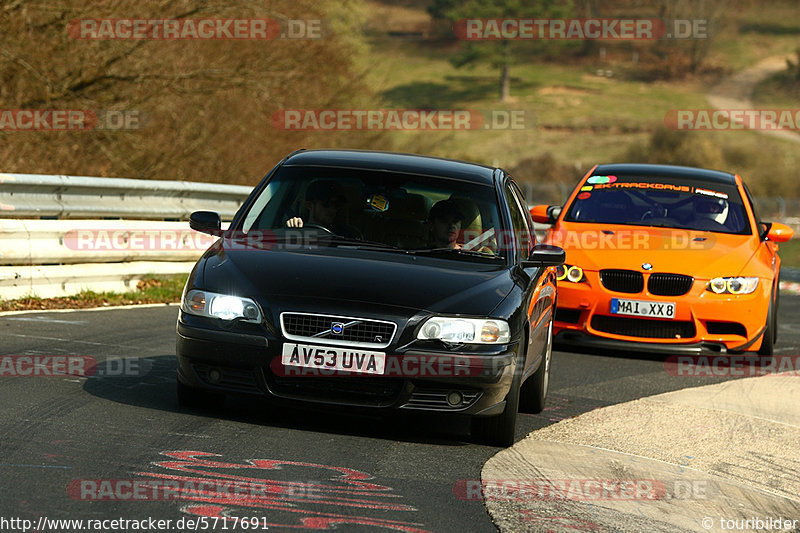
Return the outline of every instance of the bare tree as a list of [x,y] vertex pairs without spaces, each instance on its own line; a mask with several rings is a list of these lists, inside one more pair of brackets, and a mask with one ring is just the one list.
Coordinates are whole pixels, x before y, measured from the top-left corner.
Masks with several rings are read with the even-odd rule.
[[[43,2],[15,1],[0,7],[0,109],[75,109],[128,111],[141,119],[137,129],[46,132],[0,129],[0,171],[96,175],[251,183],[286,153],[302,146],[352,144],[352,136],[308,131],[283,131],[272,126],[269,119],[278,109],[329,108],[359,105],[372,101],[354,64],[360,47],[358,5],[354,2],[299,0],[227,0],[212,2],[179,0],[145,3],[135,0],[121,0],[78,3],[67,0]],[[323,32],[319,39],[223,40],[105,40],[77,39],[68,29],[72,21],[103,18],[169,19],[208,18],[319,20]],[[377,136],[360,134],[359,145],[368,146]]]

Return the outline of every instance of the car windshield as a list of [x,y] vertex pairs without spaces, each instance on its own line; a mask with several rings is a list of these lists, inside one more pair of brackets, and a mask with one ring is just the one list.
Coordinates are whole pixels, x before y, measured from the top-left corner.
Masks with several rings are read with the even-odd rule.
[[635,176],[592,176],[586,181],[570,206],[564,220],[572,222],[650,226],[739,234],[750,234],[750,227],[740,194],[734,185],[699,181],[682,178]]
[[244,232],[267,229],[278,238],[295,238],[300,233],[313,234],[332,243],[414,253],[435,249],[452,249],[475,253],[446,255],[455,258],[474,257],[500,257],[496,236],[502,234],[495,190],[489,185],[454,179],[370,170],[316,167],[286,166],[278,170],[255,200],[244,217],[240,229]]

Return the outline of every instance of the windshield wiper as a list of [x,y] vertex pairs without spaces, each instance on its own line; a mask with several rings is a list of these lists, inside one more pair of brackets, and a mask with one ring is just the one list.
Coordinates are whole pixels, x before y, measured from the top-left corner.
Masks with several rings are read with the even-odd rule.
[[437,255],[442,254],[446,255],[449,254],[475,257],[490,258],[503,258],[503,256],[475,250],[468,250],[461,248],[438,247],[440,248],[419,249],[407,250],[407,253],[415,255]]
[[397,246],[392,245],[380,242],[361,239],[354,237],[350,237],[337,234],[330,234],[326,235],[319,235],[318,239],[326,241],[336,245],[344,245],[367,249],[368,248],[373,249],[390,250],[402,252],[405,252],[405,250]]

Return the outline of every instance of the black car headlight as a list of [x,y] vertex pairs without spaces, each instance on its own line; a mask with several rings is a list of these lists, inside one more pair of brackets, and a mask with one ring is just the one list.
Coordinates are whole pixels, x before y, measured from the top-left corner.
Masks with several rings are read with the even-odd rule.
[[498,319],[476,319],[434,316],[425,321],[417,335],[418,340],[439,340],[450,343],[487,344],[504,344],[510,342],[510,332],[508,323],[504,320]]
[[194,315],[218,318],[225,320],[241,319],[246,322],[260,323],[262,319],[262,314],[258,306],[252,299],[229,295],[225,295],[207,291],[194,289],[186,292],[183,297],[181,307],[183,311]]

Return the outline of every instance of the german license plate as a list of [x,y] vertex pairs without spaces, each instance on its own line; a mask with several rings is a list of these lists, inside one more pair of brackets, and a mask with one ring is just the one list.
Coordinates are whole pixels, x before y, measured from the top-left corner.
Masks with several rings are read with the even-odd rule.
[[285,366],[320,369],[327,370],[336,370],[348,372],[374,374],[382,375],[385,371],[385,353],[372,351],[356,350],[339,347],[331,347],[315,345],[307,345],[292,343],[283,343],[281,363]]
[[676,304],[673,302],[662,302],[646,301],[612,298],[610,313],[615,314],[648,317],[675,319]]

